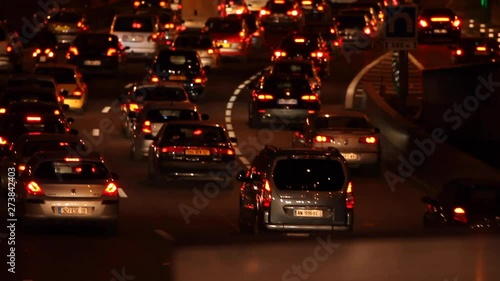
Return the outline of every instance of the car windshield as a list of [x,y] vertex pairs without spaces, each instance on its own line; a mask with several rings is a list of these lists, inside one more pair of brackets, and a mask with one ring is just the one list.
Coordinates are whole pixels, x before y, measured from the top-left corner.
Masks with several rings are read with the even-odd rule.
[[141,88],[134,92],[134,96],[137,101],[183,101],[187,100],[187,96],[185,91],[181,88],[167,87],[148,87],[146,88]]
[[90,180],[105,180],[110,178],[110,173],[106,166],[103,163],[90,161],[73,162],[69,162],[62,160],[64,161],[46,161],[37,166],[34,172],[35,179],[51,181],[76,181],[74,182]]
[[286,3],[275,3],[278,2],[282,2],[280,1],[275,1],[277,2],[270,2],[267,7],[270,12],[274,14],[285,14],[289,11],[293,9],[293,3],[287,1]]
[[213,126],[182,125],[171,125],[166,128],[163,134],[161,145],[215,145],[228,142],[225,134],[222,128]]
[[288,37],[290,38],[286,38],[281,42],[280,47],[280,49],[291,52],[311,52],[316,50],[319,48],[317,39],[308,38],[302,37],[292,37],[294,38]]
[[197,112],[193,110],[188,110],[168,109],[157,109],[153,110],[149,110],[147,114],[146,119],[153,123],[163,123],[167,121],[184,120],[199,120],[199,116]]
[[109,46],[114,47],[118,45],[118,39],[116,36],[104,34],[105,35],[81,35],[76,38],[73,44],[81,48],[96,47],[100,47],[102,46],[107,47]]
[[178,69],[183,69],[196,70],[200,63],[196,54],[196,52],[163,52],[158,55],[157,62],[153,69],[160,72],[167,72],[173,68]]
[[118,17],[115,22],[113,30],[119,32],[154,32],[154,25],[151,17]]
[[216,21],[212,21],[207,24],[207,27],[210,32],[225,33],[232,34],[239,33],[242,29],[241,23],[239,21],[233,20],[218,20]]
[[177,47],[185,48],[202,49],[208,49],[213,47],[213,42],[210,37],[190,36],[180,36],[175,40],[174,45]]
[[12,103],[23,102],[37,102],[54,103],[58,103],[57,97],[53,94],[45,92],[38,92],[35,91],[31,92],[10,92],[2,96],[0,103],[5,106]]
[[309,77],[314,77],[313,69],[311,64],[299,63],[296,64],[292,63],[286,63],[284,62],[282,63],[279,62],[275,64],[273,68],[273,72],[277,73],[290,74],[296,74],[305,75]]
[[75,71],[72,69],[67,68],[47,67],[39,67],[35,69],[35,74],[38,74],[51,76],[55,79],[57,83],[62,84],[75,84],[76,82],[76,78]]
[[458,189],[456,201],[459,205],[464,205],[477,211],[486,209],[491,211],[500,210],[500,186],[482,185],[477,185],[473,186],[463,186]]
[[270,78],[272,79],[267,79],[264,83],[262,90],[264,92],[271,93],[278,92],[289,91],[293,94],[295,93],[299,94],[303,94],[305,92],[311,92],[311,86],[306,79],[274,79]]
[[278,160],[274,168],[273,175],[274,183],[279,190],[302,191],[340,191],[343,187],[346,181],[342,164],[339,161],[326,159],[284,159],[282,160]]
[[421,16],[425,17],[440,16],[447,16],[451,18],[454,17],[454,14],[452,10],[451,9],[447,9],[441,8],[439,9],[424,9],[421,14]]
[[55,90],[56,87],[52,81],[41,80],[31,79],[9,79],[7,83],[7,87],[21,87],[32,86],[44,88],[52,90],[56,91]]
[[80,21],[82,17],[82,16],[77,13],[66,13],[60,12],[62,13],[57,13],[57,14],[49,18],[49,22],[53,22],[70,23],[76,23]]
[[82,150],[83,146],[81,142],[75,142],[57,141],[45,140],[43,141],[30,141],[25,144],[22,153],[22,157],[31,157],[36,153],[42,151],[59,151],[63,152],[65,151],[69,152]]
[[339,16],[337,19],[337,25],[339,29],[356,29],[354,28],[362,29],[366,26],[366,22],[364,17],[362,16]]
[[318,117],[315,123],[315,128],[324,130],[331,129],[340,129],[344,128],[349,129],[370,129],[372,128],[365,118],[355,117]]

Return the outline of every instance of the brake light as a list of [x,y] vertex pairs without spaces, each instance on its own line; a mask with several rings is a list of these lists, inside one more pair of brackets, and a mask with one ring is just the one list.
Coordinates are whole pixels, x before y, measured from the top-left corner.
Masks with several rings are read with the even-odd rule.
[[330,28],[330,33],[332,34],[336,34],[336,32],[335,28]]
[[57,99],[59,103],[62,103],[64,101],[64,97],[62,96],[57,96]]
[[284,4],[285,2],[285,0],[275,0],[274,3],[277,4]]
[[117,51],[115,48],[109,48],[107,52],[107,56],[112,56],[117,55],[118,52]]
[[0,114],[5,114],[6,113],[6,109],[4,108],[0,108]]
[[71,53],[76,56],[79,54],[78,49],[75,47],[70,47],[69,52],[70,53]]
[[183,8],[182,4],[178,4],[177,8],[178,6],[178,10],[181,10]]
[[77,24],[77,27],[81,28],[83,25],[83,24],[80,20]]
[[275,51],[274,55],[277,57],[283,57],[287,55],[287,53],[283,51]]
[[323,11],[324,9],[324,7],[320,5],[318,6],[317,7],[318,12],[319,11]]
[[152,34],[150,38],[151,40],[156,42],[158,40],[159,36],[158,34]]
[[54,57],[54,54],[51,49],[47,49],[43,52],[50,57]]
[[312,1],[302,1],[302,5],[312,5]]
[[377,143],[377,138],[373,136],[369,136],[371,137],[363,137],[359,138],[359,143],[368,144],[373,144]]
[[425,28],[425,27],[429,26],[428,25],[427,21],[423,20],[420,20],[419,22],[420,26]]
[[461,21],[457,19],[457,20],[454,21],[453,24],[454,27],[459,27],[461,25]]
[[142,130],[143,133],[147,134],[151,134],[152,132],[151,122],[147,120],[146,120],[143,125]]
[[6,52],[9,53],[13,51],[13,49],[11,45],[8,45],[6,48]]
[[336,40],[334,41],[333,42],[334,47],[335,46],[339,46],[340,44],[340,42]]
[[26,119],[27,122],[39,122],[41,121],[41,117],[35,116],[27,116]]
[[327,136],[323,136],[319,135],[314,138],[314,142],[323,143],[329,142],[333,142],[333,138]]
[[208,49],[207,53],[209,54],[213,54],[214,52],[214,50],[212,49]]
[[239,15],[240,15],[244,13],[244,9],[239,9],[234,12]]
[[450,21],[450,18],[446,17],[433,17],[432,19],[431,17],[431,22],[446,22]]
[[481,52],[485,52],[486,51],[486,47],[477,47],[476,50]]
[[41,49],[37,49],[33,52],[32,56],[35,57],[37,57],[39,53],[40,54],[42,52]]
[[141,29],[142,28],[142,24],[137,22],[135,22],[132,24],[132,28],[137,29]]
[[320,51],[311,53],[312,58],[313,57],[321,58],[325,55],[324,54],[323,52],[318,52]]
[[109,183],[105,189],[103,193],[103,196],[116,196],[118,193],[118,187],[113,183]]
[[257,97],[258,100],[273,100],[274,97],[271,95],[263,94],[259,94]]
[[129,106],[129,111],[138,112],[139,110],[139,105],[134,103],[130,103]]
[[270,11],[263,9],[262,9],[259,14],[259,16],[264,16],[272,14],[270,12]]
[[348,209],[352,209],[354,208],[354,204],[353,187],[352,182],[349,182],[348,185],[346,192],[346,208]]
[[7,145],[8,144],[7,140],[1,137],[0,138],[0,145]]
[[58,110],[54,110],[54,115],[60,115],[60,111]]
[[309,101],[314,101],[318,100],[318,97],[315,95],[305,95],[301,97],[302,100]]
[[180,154],[184,154],[185,147],[178,147],[172,146],[174,147],[165,147],[161,148],[161,153],[169,153]]
[[165,1],[162,1],[159,3],[160,7],[165,8],[167,5]]
[[295,38],[294,41],[296,43],[304,43],[305,41],[305,39],[303,38]]
[[262,206],[266,208],[269,208],[271,205],[272,196],[271,191],[271,187],[268,180],[264,180],[264,188],[262,196]]
[[245,37],[245,32],[243,31],[242,30],[239,34],[240,37]]
[[367,28],[364,28],[363,32],[368,35],[371,34],[371,29],[369,27],[365,27]]
[[298,16],[298,14],[299,14],[297,10],[290,10],[292,11],[288,11],[287,14],[287,15],[292,16]]
[[64,158],[64,161],[67,162],[80,162],[80,158]]
[[138,1],[134,1],[133,5],[135,6],[133,7],[139,7],[141,3]]
[[36,182],[32,181],[31,182],[27,184],[26,188],[29,195],[43,195],[43,191],[39,185]]
[[455,52],[455,54],[459,56],[463,54],[463,51],[461,49],[457,49]]
[[459,207],[458,207],[454,209],[453,219],[460,222],[465,223],[467,223],[467,219],[465,210],[463,208]]
[[225,148],[215,148],[211,151],[215,154],[230,155],[235,155],[235,151],[233,149]]
[[195,78],[194,81],[195,84],[199,84],[203,83],[203,78],[199,77],[197,78]]
[[75,89],[72,93],[72,96],[82,96],[82,92],[80,88]]
[[18,171],[21,172],[25,170],[26,168],[26,166],[21,164],[21,165],[18,166]]
[[164,25],[164,28],[167,29],[171,29],[175,27],[176,26],[172,23],[168,23]]
[[152,78],[151,76],[151,82],[155,82],[153,83],[159,82],[159,78],[157,76],[153,76]]

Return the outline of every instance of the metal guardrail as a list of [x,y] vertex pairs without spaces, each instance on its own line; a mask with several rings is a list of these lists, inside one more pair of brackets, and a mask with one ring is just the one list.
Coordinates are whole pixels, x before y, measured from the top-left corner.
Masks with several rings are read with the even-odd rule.
[[398,51],[394,51],[393,53],[392,60],[392,78],[394,86],[395,89],[397,94],[399,95],[400,87],[399,59],[399,53]]

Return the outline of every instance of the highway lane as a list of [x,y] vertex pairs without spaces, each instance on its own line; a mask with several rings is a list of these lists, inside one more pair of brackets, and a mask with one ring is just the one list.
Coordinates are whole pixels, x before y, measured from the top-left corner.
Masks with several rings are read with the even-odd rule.
[[451,53],[452,51],[448,48],[449,44],[419,44],[417,49],[411,52],[418,61],[423,65],[425,69],[430,68],[447,67],[452,66],[451,59]]

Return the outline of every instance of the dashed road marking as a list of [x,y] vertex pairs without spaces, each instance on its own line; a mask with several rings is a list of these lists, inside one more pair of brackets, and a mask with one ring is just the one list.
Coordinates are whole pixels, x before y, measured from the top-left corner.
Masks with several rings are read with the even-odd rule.
[[102,109],[102,113],[108,113],[111,109],[111,107],[110,106],[106,106]]
[[175,241],[175,238],[171,235],[164,231],[160,229],[156,229],[155,231],[154,229],[155,233],[156,233],[165,239],[171,241]]
[[98,129],[93,129],[92,132],[92,136],[96,137],[99,136],[100,132],[100,130]]
[[119,188],[118,191],[119,197],[122,198],[128,198],[127,194],[125,192],[122,188]]

